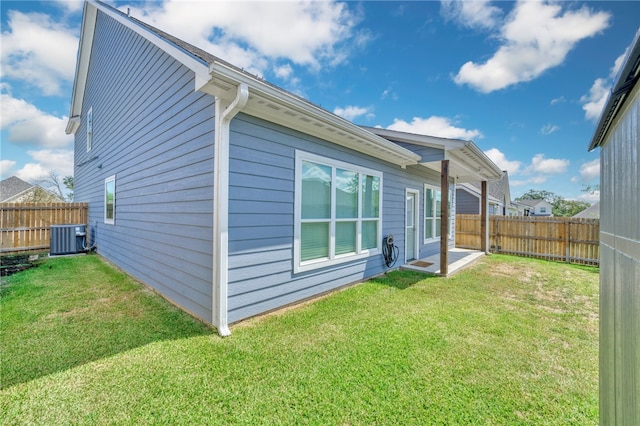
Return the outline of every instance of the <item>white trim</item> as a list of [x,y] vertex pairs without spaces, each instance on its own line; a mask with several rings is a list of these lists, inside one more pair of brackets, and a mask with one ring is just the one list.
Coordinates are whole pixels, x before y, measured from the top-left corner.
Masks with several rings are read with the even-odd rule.
[[[294,274],[343,263],[372,256],[381,253],[383,190],[383,173],[379,171],[302,151],[296,149],[295,158],[294,210],[294,251],[293,260]],[[335,255],[335,229],[331,226],[329,248],[329,257],[301,262],[301,233],[302,223],[301,219],[302,207],[302,178],[301,174],[303,160],[332,167],[332,206],[335,206],[335,191],[333,187],[335,183],[335,169],[339,168],[379,178],[380,182],[377,239],[377,246],[373,249],[362,249],[361,245],[362,201],[360,197],[358,203],[358,220],[356,250],[356,254]],[[330,222],[335,225],[335,209],[332,208]]]
[[407,249],[408,245],[407,243],[406,204],[406,199],[409,193],[413,194],[415,196],[414,201],[414,223],[415,227],[414,242],[414,249],[415,259],[419,259],[421,254],[419,254],[421,234],[420,231],[421,227],[420,224],[421,220],[420,209],[421,204],[420,203],[420,190],[410,188],[406,188],[405,191],[405,248],[405,258],[404,263],[408,263],[409,259],[407,259]]
[[237,87],[236,98],[230,103],[220,98],[215,99],[214,157],[213,198],[213,224],[212,289],[213,300],[212,305],[212,322],[217,328],[220,336],[227,336],[231,334],[228,325],[228,226],[229,204],[229,165],[230,123],[233,118],[246,104],[250,92],[246,85],[242,84]]
[[[429,219],[434,219],[432,230],[433,232],[433,238],[426,238],[424,234],[426,230],[426,223],[423,227],[423,232],[422,236],[423,244],[427,244],[440,241],[441,236],[436,234],[441,230],[437,225],[437,219],[441,218],[436,214],[435,199],[435,192],[434,194],[434,207],[433,205],[434,212],[434,216],[430,216]],[[425,193],[427,189],[431,189],[440,193],[442,204],[442,191],[440,186],[432,184],[424,183],[423,186],[423,193]],[[423,204],[423,212],[422,219],[423,223],[426,222],[427,217],[426,216],[427,208],[426,204],[427,200],[426,193],[423,197],[424,199]]]
[[[115,225],[116,207],[116,176],[115,174],[104,179],[104,211],[103,218],[105,224]],[[107,193],[106,186],[108,182],[113,182],[114,186],[113,193],[114,191],[113,208],[113,213],[112,211],[113,217],[111,218],[107,218]]]

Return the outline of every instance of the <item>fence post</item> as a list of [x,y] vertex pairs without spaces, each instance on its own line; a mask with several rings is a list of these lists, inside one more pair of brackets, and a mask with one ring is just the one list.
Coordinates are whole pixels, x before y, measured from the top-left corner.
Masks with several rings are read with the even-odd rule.
[[565,223],[565,259],[566,263],[570,263],[571,259],[570,253],[570,249],[571,237],[570,239],[571,223],[569,218]]

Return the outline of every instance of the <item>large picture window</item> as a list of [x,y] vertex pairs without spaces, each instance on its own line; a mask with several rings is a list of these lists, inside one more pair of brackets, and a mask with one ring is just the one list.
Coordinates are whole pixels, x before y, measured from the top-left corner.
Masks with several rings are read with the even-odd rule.
[[115,224],[115,206],[116,196],[115,175],[105,178],[104,195],[104,223],[109,224]]
[[382,173],[302,152],[296,152],[296,195],[295,248],[295,271],[303,271],[368,255],[380,247],[381,219]]

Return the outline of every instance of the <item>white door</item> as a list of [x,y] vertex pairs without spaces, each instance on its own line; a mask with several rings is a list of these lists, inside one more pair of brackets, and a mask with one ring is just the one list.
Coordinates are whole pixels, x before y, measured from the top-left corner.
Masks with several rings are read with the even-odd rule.
[[408,261],[416,259],[417,253],[417,238],[418,234],[417,229],[417,223],[416,219],[417,215],[417,193],[410,191],[406,191],[406,214],[405,247],[405,261]]

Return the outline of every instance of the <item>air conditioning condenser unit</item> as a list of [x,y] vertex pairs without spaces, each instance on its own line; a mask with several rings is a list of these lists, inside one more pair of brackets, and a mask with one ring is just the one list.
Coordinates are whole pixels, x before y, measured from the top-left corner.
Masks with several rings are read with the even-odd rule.
[[67,224],[65,225],[52,225],[50,228],[50,255],[53,256],[57,255],[74,254],[83,252],[86,245],[86,224]]

